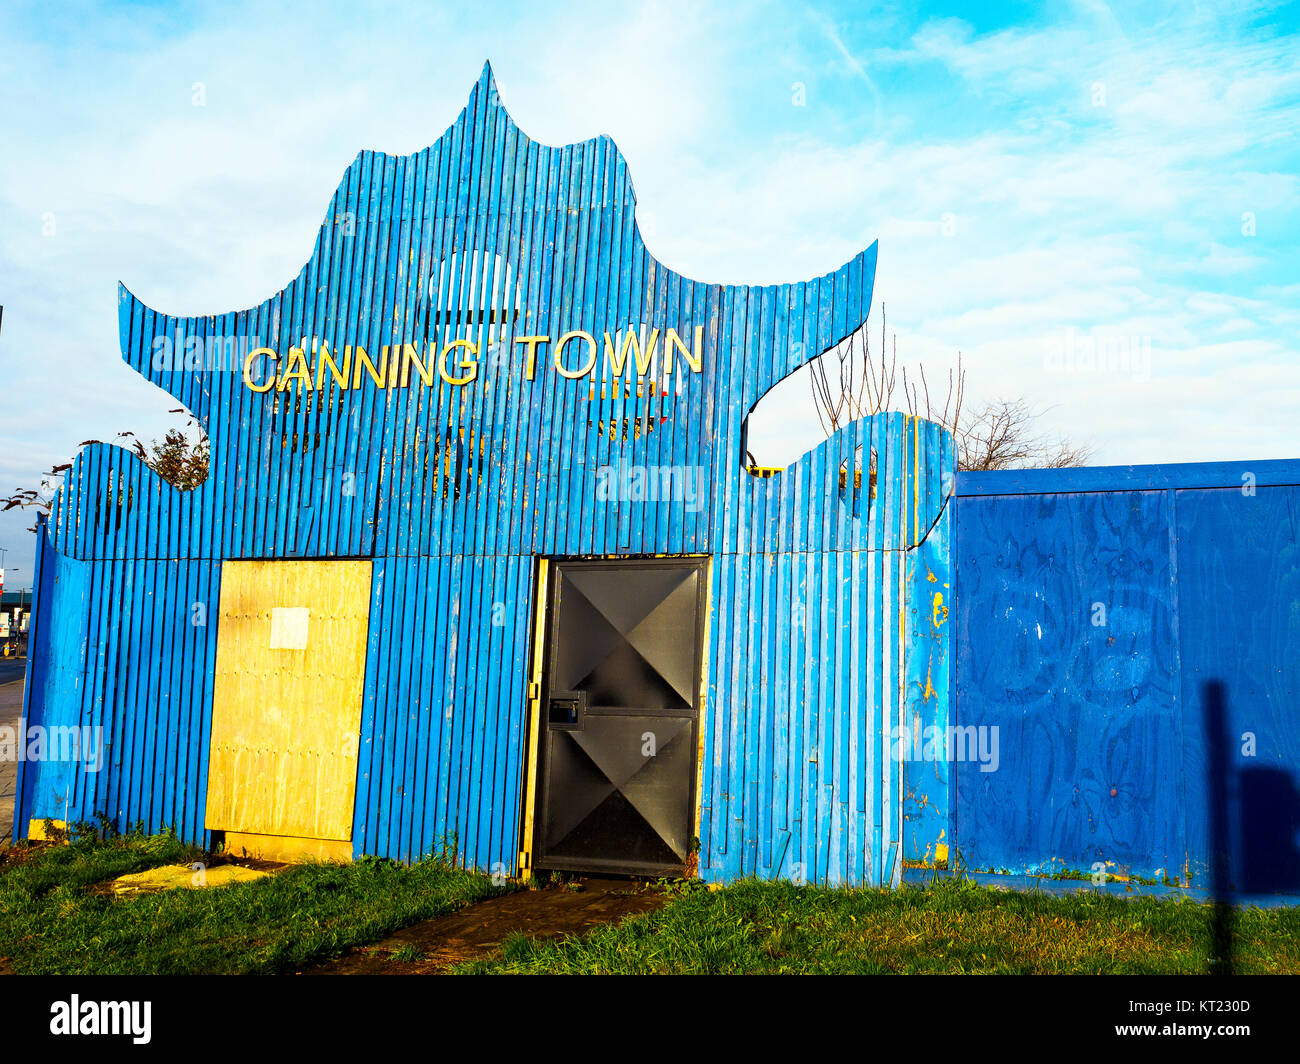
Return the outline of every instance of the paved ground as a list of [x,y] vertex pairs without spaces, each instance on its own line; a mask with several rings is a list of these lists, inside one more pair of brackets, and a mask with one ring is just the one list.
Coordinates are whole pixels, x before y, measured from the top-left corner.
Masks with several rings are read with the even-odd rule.
[[[512,932],[519,931],[533,938],[582,933],[603,924],[618,922],[628,916],[660,909],[669,900],[664,893],[640,880],[587,878],[575,881],[578,891],[559,887],[533,891],[522,891],[477,903],[457,912],[416,923],[376,943],[352,951],[336,959],[300,973],[309,975],[400,974],[441,974],[458,963],[492,954]],[[405,946],[412,959],[399,961],[392,954]]]
[[[11,840],[13,807],[15,797],[16,761],[9,759],[0,759],[0,846],[8,845]],[[19,724],[24,683],[21,678],[0,684],[0,728],[11,727],[16,734]]]

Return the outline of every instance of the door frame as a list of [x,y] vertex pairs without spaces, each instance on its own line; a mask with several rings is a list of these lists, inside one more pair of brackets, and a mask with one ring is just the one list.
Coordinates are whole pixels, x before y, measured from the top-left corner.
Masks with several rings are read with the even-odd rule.
[[[564,567],[594,569],[633,568],[695,568],[698,575],[697,603],[698,631],[695,647],[695,672],[699,679],[693,718],[695,761],[689,800],[692,845],[684,865],[663,866],[664,873],[675,870],[690,878],[697,870],[701,810],[711,626],[711,593],[712,555],[698,553],[674,555],[619,555],[538,557],[534,584],[533,619],[533,644],[527,684],[528,700],[527,759],[523,776],[523,807],[517,873],[521,877],[541,870],[536,861],[541,849],[538,834],[542,820],[546,734],[545,709],[550,679],[550,651],[556,628],[555,601],[559,586],[558,570]],[[556,871],[621,874],[654,874],[649,870],[629,872],[621,861],[563,861],[567,867]]]

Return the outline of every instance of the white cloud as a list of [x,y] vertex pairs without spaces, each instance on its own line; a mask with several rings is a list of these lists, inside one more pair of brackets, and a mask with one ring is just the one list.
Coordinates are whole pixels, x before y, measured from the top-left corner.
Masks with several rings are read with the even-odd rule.
[[[384,9],[359,22],[346,7],[323,6],[311,19],[250,6],[189,30],[145,12],[46,42],[31,35],[0,52],[0,301],[7,304],[0,353],[7,407],[0,474],[26,484],[87,436],[161,432],[174,401],[128,371],[117,356],[116,282],[120,277],[153,307],[180,314],[253,306],[284,285],[306,261],[335,183],[361,147],[408,153],[430,144],[456,116],[485,56],[492,57],[507,107],[528,134],[553,145],[610,132],[628,160],[651,250],[669,266],[700,280],[758,283],[799,280],[833,269],[880,237],[874,334],[883,300],[904,361],[944,370],[959,348],[969,372],[970,400],[1022,393],[1045,409],[1043,428],[1095,442],[1100,462],[1293,456],[1300,284],[1294,269],[1298,74],[1293,41],[1259,35],[1231,12],[1140,27],[1126,14],[1121,27],[1104,8],[1061,16],[1056,23],[982,35],[954,20],[905,29],[897,12],[865,26],[855,18],[808,17],[766,6],[704,12],[689,4],[647,3],[627,13],[591,3],[552,13],[518,9],[477,17],[447,9]],[[1067,330],[1151,338],[1152,382],[1047,371],[1043,352]],[[773,395],[772,447],[790,460],[818,437],[803,379]],[[811,106],[791,109],[789,85],[808,81]],[[1243,211],[1256,215],[1257,238],[1240,236]],[[41,236],[44,212],[54,212],[58,236]],[[191,106],[195,81],[205,85],[206,106]],[[0,546],[16,546],[9,524],[0,523]],[[1093,83],[1104,85],[1105,106],[1092,106]]]

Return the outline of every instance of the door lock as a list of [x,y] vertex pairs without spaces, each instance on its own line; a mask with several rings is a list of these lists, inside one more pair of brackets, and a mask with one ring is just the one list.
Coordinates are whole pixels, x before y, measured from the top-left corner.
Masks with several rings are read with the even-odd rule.
[[547,720],[550,727],[563,729],[580,730],[584,725],[586,702],[586,692],[561,691],[552,693],[548,700]]

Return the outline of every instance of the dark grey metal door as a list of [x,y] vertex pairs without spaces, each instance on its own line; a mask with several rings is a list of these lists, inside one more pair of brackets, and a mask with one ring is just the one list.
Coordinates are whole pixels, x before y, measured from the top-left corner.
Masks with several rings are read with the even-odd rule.
[[538,868],[658,874],[681,870],[687,862],[693,831],[706,560],[621,560],[559,562],[553,567],[548,615],[535,854]]

